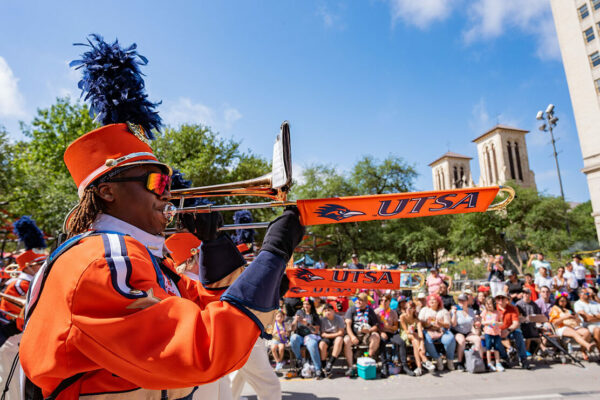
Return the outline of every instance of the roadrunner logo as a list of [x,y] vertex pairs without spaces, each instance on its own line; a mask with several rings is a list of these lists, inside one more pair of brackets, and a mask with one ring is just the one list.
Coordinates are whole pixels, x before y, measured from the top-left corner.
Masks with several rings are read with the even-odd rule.
[[291,287],[289,290],[290,292],[295,293],[297,294],[302,293],[308,292],[308,290],[303,289],[299,287]]
[[307,282],[310,282],[318,280],[322,280],[325,278],[316,275],[307,269],[302,268],[298,268],[295,272],[295,274],[296,278]]
[[365,215],[365,213],[358,211],[353,211],[343,206],[335,204],[327,204],[320,207],[316,210],[316,214],[324,218],[328,218],[337,221],[360,215]]

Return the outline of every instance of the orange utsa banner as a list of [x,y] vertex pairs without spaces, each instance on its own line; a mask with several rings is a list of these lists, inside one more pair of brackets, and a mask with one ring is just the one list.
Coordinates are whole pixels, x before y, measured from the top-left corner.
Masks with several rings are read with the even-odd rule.
[[342,296],[346,297],[355,296],[357,289],[351,288],[343,288],[333,287],[329,288],[315,287],[306,287],[290,286],[284,297],[326,297],[330,296],[335,297]]
[[424,278],[423,274],[413,271],[383,270],[336,269],[310,269],[298,267],[300,268],[288,268],[286,272],[289,282],[290,288],[296,287],[306,289],[311,288],[373,289],[384,289],[417,288],[422,286]]
[[497,187],[467,188],[442,191],[412,192],[403,193],[315,199],[297,200],[297,206],[300,212],[302,224],[306,226],[335,223],[422,217],[427,216],[476,212],[483,212],[487,210],[501,188]]

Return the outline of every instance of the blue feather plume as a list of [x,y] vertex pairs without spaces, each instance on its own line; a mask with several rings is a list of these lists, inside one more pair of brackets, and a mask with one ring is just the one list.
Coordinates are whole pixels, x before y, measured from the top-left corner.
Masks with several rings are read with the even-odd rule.
[[154,139],[153,129],[159,130],[163,122],[155,109],[160,103],[154,103],[149,101],[145,92],[145,86],[140,69],[140,65],[145,65],[149,62],[145,57],[137,53],[135,43],[126,48],[122,48],[116,39],[112,44],[106,43],[99,34],[90,34],[87,43],[77,43],[73,45],[89,47],[89,51],[82,54],[81,59],[72,61],[69,65],[77,69],[83,69],[83,76],[77,85],[81,91],[85,101],[90,100],[90,115],[97,118],[104,125],[129,122],[134,124],[141,125],[149,139]]
[[26,250],[30,250],[36,248],[46,248],[46,242],[43,234],[36,224],[34,220],[32,220],[30,216],[24,216],[13,224],[14,231],[18,237],[20,241],[24,243]]
[[[232,239],[236,244],[247,243],[251,243],[254,241],[254,237],[257,232],[253,229],[236,229],[235,235],[232,235]],[[235,224],[248,223],[254,222],[253,221],[252,213],[248,210],[239,210],[234,213],[233,219]]]

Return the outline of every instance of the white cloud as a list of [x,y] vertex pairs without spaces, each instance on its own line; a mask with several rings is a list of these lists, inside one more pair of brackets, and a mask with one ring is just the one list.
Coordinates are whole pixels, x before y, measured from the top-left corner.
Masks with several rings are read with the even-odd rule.
[[231,128],[233,124],[237,121],[242,118],[242,115],[237,109],[233,108],[228,108],[224,110],[224,117],[225,125],[227,128]]
[[475,0],[467,9],[469,25],[463,34],[466,44],[497,38],[512,29],[517,29],[526,34],[534,36],[537,44],[536,55],[543,59],[560,59],[560,54],[549,1],[545,0]]
[[333,28],[344,29],[345,27],[340,14],[341,6],[338,6],[338,10],[334,11],[330,8],[325,5],[322,5],[318,7],[316,14],[321,18],[324,25],[328,28]]
[[302,185],[306,183],[306,179],[304,175],[304,170],[305,170],[304,166],[294,163],[292,165],[292,176],[296,185]]
[[394,23],[398,20],[402,20],[406,24],[416,26],[421,29],[426,29],[431,23],[444,20],[451,14],[452,9],[457,2],[456,0],[390,0],[391,6],[392,20]]
[[469,121],[469,126],[475,135],[480,135],[499,124],[519,128],[521,124],[520,120],[512,117],[501,112],[491,115],[487,108],[485,98],[481,98],[472,108],[471,117]]
[[536,56],[542,59],[560,59],[560,51],[556,34],[549,0],[400,0],[390,0],[391,14],[393,23],[399,20],[408,25],[413,25],[421,29],[426,29],[434,23],[445,20],[456,10],[466,9],[466,22],[463,32],[463,37],[466,44],[491,40],[497,38],[514,29],[533,37],[536,43]]
[[182,97],[173,102],[164,101],[164,107],[161,111],[161,115],[166,123],[175,126],[187,123],[200,123],[211,127],[217,130],[229,130],[238,120],[242,118],[242,114],[235,108],[225,105],[216,109],[201,103],[194,103],[190,98]]
[[480,132],[482,133],[486,130],[490,128],[490,119],[489,114],[487,110],[484,98],[481,98],[478,103],[475,104],[472,109],[472,115],[470,120],[469,125],[474,132]]
[[18,88],[18,80],[14,75],[10,67],[4,58],[0,56],[0,116],[17,118],[24,117],[26,114],[24,110],[24,99]]

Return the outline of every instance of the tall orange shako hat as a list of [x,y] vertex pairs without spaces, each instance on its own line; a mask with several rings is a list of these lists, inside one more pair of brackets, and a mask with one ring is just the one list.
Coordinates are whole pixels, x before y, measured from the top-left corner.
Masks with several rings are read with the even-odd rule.
[[48,256],[45,252],[46,242],[43,234],[34,221],[28,216],[24,216],[13,224],[13,230],[25,247],[25,251],[17,256],[15,258],[20,270],[26,268],[28,264],[45,260]]
[[171,253],[171,256],[176,266],[180,265],[186,261],[189,258],[198,253],[198,249],[202,242],[197,237],[190,233],[175,233],[165,240],[165,245]]
[[69,145],[64,154],[64,161],[77,186],[80,199],[84,197],[85,190],[102,178],[108,178],[123,170],[124,167],[142,164],[157,164],[171,173],[169,166],[159,162],[149,145],[149,141],[154,139],[153,130],[159,130],[161,126],[161,119],[155,109],[161,103],[153,103],[148,100],[139,66],[147,64],[148,60],[136,51],[136,43],[123,49],[117,40],[111,44],[106,43],[100,35],[93,34],[89,36],[87,44],[74,44],[90,48],[79,59],[71,62],[70,66],[83,71],[83,76],[78,86],[82,91],[82,97],[90,103],[90,114],[104,126],[82,136]]

